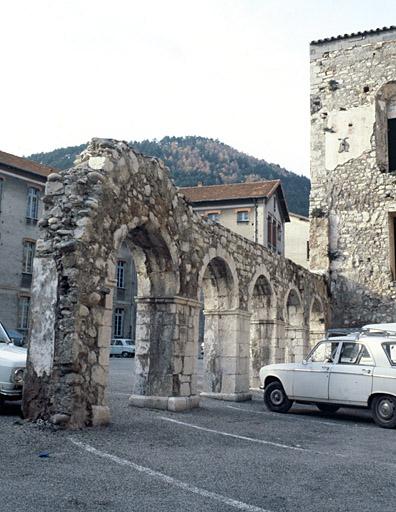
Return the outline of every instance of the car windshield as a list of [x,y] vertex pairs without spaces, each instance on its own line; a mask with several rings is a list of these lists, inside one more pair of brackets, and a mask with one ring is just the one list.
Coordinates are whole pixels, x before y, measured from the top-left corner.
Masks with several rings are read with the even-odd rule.
[[10,343],[11,340],[10,340],[8,335],[1,323],[0,324],[0,343]]

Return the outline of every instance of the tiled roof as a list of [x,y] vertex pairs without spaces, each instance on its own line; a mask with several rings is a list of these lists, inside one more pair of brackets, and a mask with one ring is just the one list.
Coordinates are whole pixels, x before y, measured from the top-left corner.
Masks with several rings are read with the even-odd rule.
[[185,187],[179,189],[191,202],[201,202],[234,199],[267,197],[271,196],[280,184],[280,180],[274,180],[272,181],[263,181],[257,182],[217,185],[207,186]]
[[385,32],[396,30],[396,26],[391,26],[387,27],[379,28],[365,31],[360,31],[355,33],[345,34],[317,40],[311,42],[311,45],[316,45],[330,42],[343,39],[355,38],[360,36],[373,35],[380,33]]
[[56,171],[56,169],[51,168],[30,160],[20,157],[1,151],[0,152],[0,165],[2,164],[12,168],[16,170],[21,170],[27,172],[45,177],[52,173]]

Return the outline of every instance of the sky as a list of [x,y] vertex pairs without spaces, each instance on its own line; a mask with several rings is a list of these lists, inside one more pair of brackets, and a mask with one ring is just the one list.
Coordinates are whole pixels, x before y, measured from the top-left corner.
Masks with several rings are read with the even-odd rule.
[[173,136],[197,135],[217,139],[253,156],[278,164],[300,174],[309,175],[309,41],[321,38],[396,24],[396,0],[81,0],[16,0],[1,3],[0,47],[3,70],[1,80],[0,149],[20,156],[84,143],[93,137],[107,137],[126,140],[160,139],[166,135]]

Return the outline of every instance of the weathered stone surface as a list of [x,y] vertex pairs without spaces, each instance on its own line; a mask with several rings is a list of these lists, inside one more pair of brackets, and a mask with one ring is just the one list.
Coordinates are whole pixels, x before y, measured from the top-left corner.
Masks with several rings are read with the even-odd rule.
[[[49,183],[63,186],[45,197],[46,208],[42,222],[43,241],[37,245],[36,259],[42,262],[51,257],[56,265],[46,278],[53,280],[57,295],[50,327],[54,333],[52,350],[50,342],[45,372],[37,372],[30,361],[22,408],[26,417],[47,419],[57,414],[69,416],[69,427],[91,425],[106,421],[107,351],[111,335],[111,311],[117,250],[123,241],[131,249],[138,275],[136,361],[135,387],[130,403],[134,405],[179,410],[198,405],[196,371],[201,293],[204,293],[207,318],[205,340],[205,392],[235,400],[246,399],[249,394],[249,380],[257,384],[257,371],[261,364],[299,357],[310,345],[309,337],[311,313],[315,312],[318,326],[328,323],[328,295],[324,279],[213,222],[204,219],[194,212],[170,180],[168,171],[160,161],[134,153],[125,142],[94,139],[72,169],[58,173],[62,178]],[[272,329],[257,329],[253,321],[271,322]],[[32,334],[41,321],[38,314],[32,318]],[[34,289],[34,301],[40,301],[41,290]],[[250,351],[254,361],[249,369]],[[34,336],[31,341],[33,349],[36,343]]]
[[[369,323],[396,321],[396,296],[394,260],[393,217],[396,213],[395,172],[388,172],[387,125],[387,104],[396,97],[396,70],[393,56],[396,49],[396,30],[368,36],[355,41],[348,39],[311,45],[311,94],[316,99],[311,118],[311,173],[312,177],[311,198],[310,266],[313,271],[322,273],[327,279],[332,297],[332,323],[334,327],[359,326]],[[337,89],[329,87],[330,80],[338,83]]]

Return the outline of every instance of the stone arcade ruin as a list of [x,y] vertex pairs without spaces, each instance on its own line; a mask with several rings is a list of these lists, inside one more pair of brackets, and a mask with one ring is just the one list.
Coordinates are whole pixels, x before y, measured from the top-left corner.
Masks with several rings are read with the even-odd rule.
[[106,392],[112,317],[112,296],[115,283],[115,260],[121,243],[126,242],[132,252],[138,275],[136,354],[136,381],[130,399],[132,405],[177,411],[199,406],[196,385],[196,368],[198,349],[198,325],[201,291],[205,297],[205,319],[204,392],[206,396],[237,401],[250,398],[249,389],[258,385],[258,371],[263,363],[299,359],[323,332],[328,319],[328,296],[324,279],[211,221],[202,218],[195,213],[172,182],[162,162],[136,153],[124,142],[93,139],[72,169],[49,176],[44,199],[45,213],[41,220],[42,238],[37,244],[32,295],[32,321],[23,407],[25,417],[34,420],[41,419],[71,427],[105,424],[110,420]]

